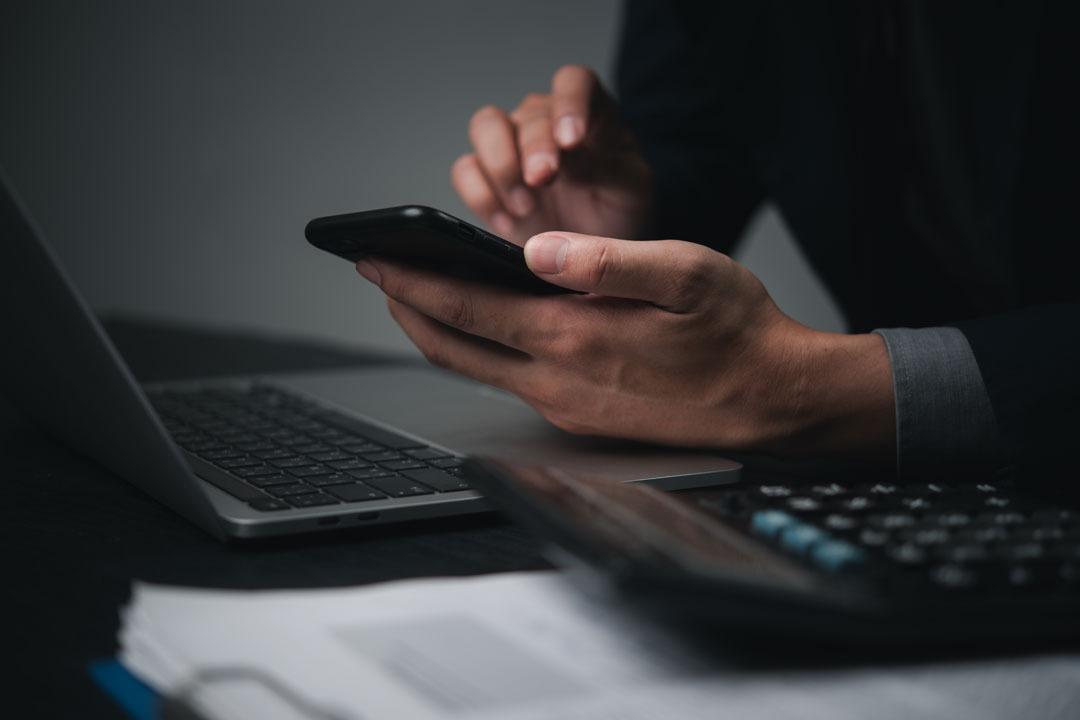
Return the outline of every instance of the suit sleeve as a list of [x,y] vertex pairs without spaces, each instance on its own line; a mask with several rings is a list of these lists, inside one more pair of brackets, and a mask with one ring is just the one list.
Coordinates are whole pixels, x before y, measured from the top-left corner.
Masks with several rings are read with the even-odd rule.
[[616,90],[623,118],[634,132],[654,175],[654,219],[649,236],[695,241],[730,253],[764,194],[754,175],[744,122],[747,88],[754,87],[751,35],[758,24],[751,3],[724,4],[723,10],[706,9],[710,4],[629,0],[624,8],[616,72]]
[[1008,465],[1022,481],[1056,492],[1078,495],[1080,490],[1076,467],[1080,410],[1080,303],[1064,303],[1027,308],[1000,315],[955,323],[967,338],[979,367],[998,424]]

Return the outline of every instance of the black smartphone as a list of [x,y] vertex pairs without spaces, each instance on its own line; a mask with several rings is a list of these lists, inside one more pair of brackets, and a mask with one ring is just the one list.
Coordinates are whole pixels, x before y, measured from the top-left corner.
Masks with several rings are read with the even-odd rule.
[[524,292],[546,294],[571,291],[546,282],[535,275],[528,269],[522,248],[450,214],[433,208],[416,204],[319,218],[310,221],[305,228],[306,239],[317,248],[354,262],[368,256],[382,256],[458,277],[513,288]]

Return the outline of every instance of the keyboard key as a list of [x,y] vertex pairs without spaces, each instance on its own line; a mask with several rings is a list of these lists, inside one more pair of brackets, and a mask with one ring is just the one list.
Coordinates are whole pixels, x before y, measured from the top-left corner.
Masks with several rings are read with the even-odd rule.
[[953,564],[946,564],[932,569],[930,573],[930,580],[940,587],[950,590],[964,590],[974,588],[978,582],[978,575],[976,571],[969,567]]
[[801,554],[805,554],[813,544],[826,538],[826,534],[821,530],[813,526],[797,522],[781,530],[779,537],[781,546],[790,551]]
[[981,515],[977,518],[983,522],[989,524],[995,524],[1001,526],[1024,524],[1027,519],[1023,514],[1016,512],[1007,512],[989,513]]
[[433,490],[401,476],[392,475],[387,477],[372,478],[367,481],[370,485],[392,497],[405,497],[432,494]]
[[754,532],[760,535],[770,538],[776,538],[782,530],[793,525],[797,522],[794,517],[784,512],[776,510],[766,510],[753,513],[751,520],[751,527]]
[[311,464],[311,462],[308,458],[299,456],[293,456],[279,459],[272,459],[268,462],[274,466],[280,468],[292,468],[306,466]]
[[825,497],[834,497],[846,494],[848,492],[847,488],[836,483],[830,483],[825,485],[818,485],[813,487],[811,491],[814,495]]
[[867,519],[867,524],[871,527],[884,530],[894,530],[913,526],[916,522],[916,518],[910,514],[902,513],[892,513],[888,514],[871,516]]
[[824,519],[823,523],[825,527],[834,532],[844,532],[854,530],[858,525],[856,519],[848,515],[836,514],[831,514]]
[[462,458],[450,457],[451,458],[436,459],[429,462],[430,465],[444,469],[457,468],[464,462]]
[[840,501],[839,508],[845,512],[858,513],[875,509],[877,505],[876,501],[872,498],[864,496],[854,496],[856,497],[845,498]]
[[932,504],[930,500],[922,497],[906,497],[900,499],[900,504],[905,508],[912,511],[925,511],[930,509]]
[[897,493],[897,486],[893,484],[883,483],[878,483],[868,488],[868,493],[872,495],[891,495]]
[[441,470],[432,468],[404,471],[400,473],[407,478],[432,488],[440,492],[451,492],[470,489],[468,484],[460,478],[448,474]]
[[267,497],[253,500],[248,503],[254,509],[265,512],[277,511],[290,509],[292,507],[287,503],[277,499]]
[[385,469],[395,471],[400,471],[412,469],[422,468],[426,467],[425,463],[416,460],[406,459],[379,463],[379,465]]
[[783,485],[763,485],[756,488],[756,493],[765,498],[779,498],[792,496],[793,492],[790,487]]
[[346,471],[372,467],[372,464],[362,460],[351,458],[351,459],[335,462],[326,463],[332,468],[336,470]]
[[930,515],[927,516],[926,520],[928,524],[935,524],[942,527],[951,528],[956,528],[969,525],[972,521],[971,516],[966,513],[958,512],[949,512]]
[[902,531],[899,536],[906,540],[920,546],[941,545],[950,541],[951,537],[949,530],[944,528],[936,527],[931,527],[927,528],[918,528]]
[[393,475],[391,471],[378,467],[371,467],[345,471],[346,474],[357,480],[367,480],[371,478],[382,477]]
[[286,472],[291,475],[301,478],[316,475],[322,475],[330,473],[331,469],[325,466],[324,465],[311,465],[299,467],[293,467],[287,468]]
[[333,446],[323,443],[309,443],[293,446],[292,449],[297,452],[306,454],[324,452],[328,452],[334,450]]
[[917,565],[925,563],[928,559],[926,550],[913,543],[907,542],[891,546],[887,548],[886,553],[890,558],[899,563],[906,565]]
[[269,450],[261,450],[253,451],[252,455],[264,460],[280,460],[300,457],[287,448],[276,447]]
[[800,513],[815,512],[822,508],[821,502],[813,498],[800,496],[788,498],[784,504],[787,509],[791,511]]
[[353,456],[339,450],[332,451],[322,452],[312,454],[308,454],[310,458],[318,462],[324,462],[328,463],[333,461],[356,460]]
[[817,565],[830,572],[837,572],[847,570],[862,565],[866,556],[860,549],[846,542],[834,540],[828,540],[815,544],[811,550],[811,558]]
[[405,459],[405,456],[401,453],[393,451],[379,451],[381,452],[363,454],[361,457],[366,461],[371,462],[382,462]]
[[294,507],[299,508],[304,508],[336,504],[340,502],[338,499],[326,493],[317,492],[307,494],[291,496],[286,498],[287,502]]
[[305,483],[294,482],[293,484],[285,485],[277,485],[266,488],[266,492],[276,497],[286,497],[315,492],[315,489]]
[[363,483],[355,482],[354,483],[345,485],[336,485],[328,489],[329,493],[346,502],[359,502],[386,499],[386,495]]
[[859,542],[864,545],[871,547],[883,547],[889,543],[891,539],[890,533],[882,530],[870,528],[865,528],[859,534]]
[[286,476],[282,474],[270,475],[247,478],[247,482],[257,487],[263,488],[276,485],[291,484],[295,483],[296,479],[290,476]]
[[331,474],[311,476],[305,478],[305,482],[316,487],[320,487],[352,483],[357,482],[354,478],[344,473],[337,472]]

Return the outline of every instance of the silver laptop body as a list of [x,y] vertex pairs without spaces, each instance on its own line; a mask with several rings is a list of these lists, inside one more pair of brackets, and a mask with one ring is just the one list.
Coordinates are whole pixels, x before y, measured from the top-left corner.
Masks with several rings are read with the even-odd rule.
[[[0,305],[5,336],[0,353],[0,386],[12,402],[64,443],[94,459],[218,538],[251,538],[463,514],[488,509],[476,491],[452,489],[400,497],[387,496],[308,507],[283,507],[271,493],[177,445],[148,398],[171,394],[183,396],[194,391],[247,392],[252,386],[281,390],[310,411],[336,418],[345,430],[370,428],[369,435],[384,433],[415,441],[413,454],[457,456],[484,454],[588,472],[622,481],[646,481],[669,490],[736,481],[740,464],[712,453],[665,449],[618,441],[574,436],[558,431],[515,396],[432,368],[407,366],[273,375],[140,386],[40,235],[5,178],[0,177]],[[261,510],[272,503],[280,509]]]

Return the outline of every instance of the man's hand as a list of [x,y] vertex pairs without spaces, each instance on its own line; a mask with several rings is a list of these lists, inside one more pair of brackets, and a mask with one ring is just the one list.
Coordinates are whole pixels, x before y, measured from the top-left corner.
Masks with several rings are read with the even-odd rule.
[[494,106],[483,107],[474,114],[468,127],[473,152],[462,156],[452,165],[451,182],[466,205],[498,234],[521,245],[534,233],[557,229],[631,238],[644,232],[650,205],[650,173],[628,130],[618,120],[614,103],[592,71],[581,66],[565,66],[555,73],[550,94],[530,94],[509,114]]
[[532,237],[524,247],[528,265],[541,278],[584,294],[536,297],[447,277],[378,258],[359,262],[358,271],[385,291],[392,316],[431,362],[517,394],[558,427],[571,432],[638,439],[675,445],[769,452],[782,455],[841,453],[888,457],[895,452],[893,402],[889,364],[883,342],[876,336],[820,333],[796,323],[779,311],[756,276],[726,256],[700,245],[677,241],[627,241],[552,231]]

